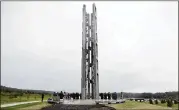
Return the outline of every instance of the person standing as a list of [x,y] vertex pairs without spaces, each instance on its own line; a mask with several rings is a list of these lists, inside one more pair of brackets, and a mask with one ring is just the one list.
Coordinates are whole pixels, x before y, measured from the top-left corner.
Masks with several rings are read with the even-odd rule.
[[43,103],[44,95],[44,94],[42,94],[42,101]]

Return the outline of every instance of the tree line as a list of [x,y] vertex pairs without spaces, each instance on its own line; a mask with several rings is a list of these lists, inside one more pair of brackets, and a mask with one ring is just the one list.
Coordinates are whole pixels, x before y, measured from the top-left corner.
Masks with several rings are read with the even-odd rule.
[[14,88],[3,86],[1,84],[1,94],[2,92],[6,93],[18,95],[27,94],[49,94],[53,93],[53,91],[49,91],[39,90],[35,90],[21,89]]

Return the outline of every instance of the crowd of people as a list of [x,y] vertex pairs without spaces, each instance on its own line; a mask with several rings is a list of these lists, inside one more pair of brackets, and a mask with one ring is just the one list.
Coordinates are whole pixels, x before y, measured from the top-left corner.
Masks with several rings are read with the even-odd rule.
[[61,100],[62,99],[71,99],[71,98],[75,99],[79,99],[81,94],[77,93],[71,93],[63,92],[61,91],[60,93],[56,92],[56,94],[54,91],[53,96],[59,96]]

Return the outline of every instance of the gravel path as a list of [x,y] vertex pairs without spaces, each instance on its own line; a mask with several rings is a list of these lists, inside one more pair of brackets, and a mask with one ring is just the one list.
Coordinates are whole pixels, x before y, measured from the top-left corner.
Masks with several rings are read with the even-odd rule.
[[98,104],[100,105],[79,105],[65,104],[55,104],[55,105],[41,109],[44,110],[117,110],[113,108],[112,107],[108,107],[104,105]]
[[6,104],[1,105],[1,108],[7,107],[14,106],[18,105],[31,103],[39,102],[41,101],[31,101],[27,102],[18,102],[14,103]]

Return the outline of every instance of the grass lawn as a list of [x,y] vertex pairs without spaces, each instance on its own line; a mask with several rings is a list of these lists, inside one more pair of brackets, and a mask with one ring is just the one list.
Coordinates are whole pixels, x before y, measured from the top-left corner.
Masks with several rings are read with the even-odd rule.
[[[125,103],[119,104],[112,104],[106,105],[112,107],[116,109],[172,109],[167,107],[168,106],[163,106],[159,104],[158,105],[154,104],[150,104],[146,102],[142,102],[130,101],[126,101]],[[172,106],[174,107],[172,108],[177,109],[178,108],[177,104]]]
[[[179,105],[179,104],[172,104],[174,105],[170,108],[174,109],[178,109]],[[157,105],[165,107],[167,107],[167,103],[161,104],[163,103],[161,103],[157,104]]]
[[[4,104],[12,103],[16,102],[20,102],[33,101],[41,101],[41,95],[39,94],[23,94],[22,96],[12,97],[12,94],[5,93],[1,93],[1,105]],[[50,97],[52,96],[50,95],[45,95],[44,98],[44,100],[46,100]]]
[[[160,102],[157,104],[156,105],[154,101],[153,104],[154,102],[153,106],[154,105],[160,106],[169,108],[170,107],[167,107],[167,103],[162,103]],[[174,105],[170,108],[175,109],[178,109],[179,105],[179,104],[172,104]],[[142,103],[147,103],[148,104],[150,102],[144,102]]]
[[49,104],[46,102],[37,102],[35,103],[23,104],[10,107],[0,108],[3,110],[39,110],[45,107],[50,106],[52,105],[50,104]]

